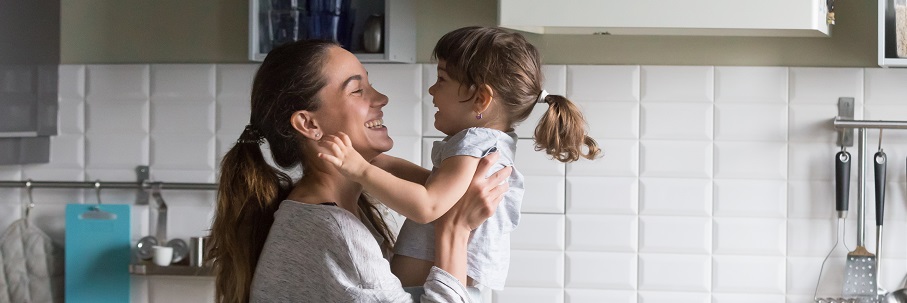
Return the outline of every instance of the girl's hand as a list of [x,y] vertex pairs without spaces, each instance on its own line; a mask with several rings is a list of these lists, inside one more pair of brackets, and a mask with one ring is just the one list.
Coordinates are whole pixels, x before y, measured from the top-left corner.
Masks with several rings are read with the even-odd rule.
[[336,135],[327,135],[318,143],[327,148],[327,152],[319,153],[318,157],[332,164],[340,170],[345,175],[354,179],[362,176],[370,164],[354,149],[348,136],[341,131]]
[[512,167],[505,167],[487,178],[485,176],[495,163],[499,155],[496,151],[481,159],[477,167],[471,183],[463,197],[444,215],[437,220],[436,224],[444,224],[452,228],[466,228],[470,231],[475,229],[493,214],[509,188],[509,184],[505,181],[512,171]]

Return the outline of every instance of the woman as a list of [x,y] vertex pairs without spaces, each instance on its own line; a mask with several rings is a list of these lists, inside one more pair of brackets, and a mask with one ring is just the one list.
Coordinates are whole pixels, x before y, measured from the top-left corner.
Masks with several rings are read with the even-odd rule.
[[[269,53],[256,74],[253,84],[250,122],[233,148],[225,155],[222,164],[216,214],[212,227],[212,252],[217,277],[216,298],[218,302],[278,302],[299,301],[324,302],[412,302],[412,297],[403,291],[399,280],[391,274],[386,256],[394,240],[376,207],[363,195],[362,186],[346,178],[337,170],[316,157],[327,148],[318,141],[325,136],[342,132],[348,135],[351,145],[364,157],[400,176],[418,181],[427,177],[420,168],[381,154],[394,145],[382,123],[382,109],[388,99],[370,86],[367,72],[355,56],[330,41],[301,41],[280,46]],[[436,221],[436,264],[424,285],[423,302],[468,302],[469,294],[464,286],[466,278],[466,246],[470,232],[491,215],[507,188],[506,184],[497,187],[510,173],[509,169],[500,171],[487,179],[483,177],[496,157],[492,156],[481,164],[465,197]],[[258,146],[266,140],[275,164],[286,169],[301,166],[304,176],[294,184],[288,176],[267,164]]]

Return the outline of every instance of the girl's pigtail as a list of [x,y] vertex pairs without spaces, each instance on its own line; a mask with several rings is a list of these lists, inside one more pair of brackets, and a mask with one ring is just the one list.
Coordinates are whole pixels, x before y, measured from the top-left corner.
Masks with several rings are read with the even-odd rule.
[[[561,162],[572,162],[577,160],[581,157],[591,160],[600,155],[601,151],[594,139],[587,135],[587,124],[581,112],[574,103],[562,96],[556,95],[543,96],[543,101],[549,104],[549,108],[539,122],[535,130],[535,147],[537,151],[543,150],[549,155]],[[586,154],[582,153],[584,144],[586,148]]]

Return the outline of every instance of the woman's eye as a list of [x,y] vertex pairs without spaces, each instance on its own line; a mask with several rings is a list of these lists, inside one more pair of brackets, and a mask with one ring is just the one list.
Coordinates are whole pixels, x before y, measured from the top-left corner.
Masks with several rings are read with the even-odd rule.
[[363,93],[363,89],[359,89],[352,92],[354,94],[361,94]]

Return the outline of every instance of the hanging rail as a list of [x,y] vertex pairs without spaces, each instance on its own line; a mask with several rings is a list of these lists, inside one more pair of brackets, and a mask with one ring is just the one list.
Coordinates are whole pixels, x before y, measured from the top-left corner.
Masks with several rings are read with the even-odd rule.
[[117,182],[95,181],[86,181],[82,182],[72,181],[27,181],[0,181],[0,188],[19,187],[23,188],[27,187],[27,183],[31,182],[31,188],[78,188],[93,189],[97,188],[108,189],[150,189],[154,186],[160,186],[161,189],[174,190],[217,190],[217,183],[185,183],[163,182],[150,181],[136,182]]
[[856,120],[835,118],[833,123],[835,128],[840,130],[843,129],[907,129],[907,121],[895,121],[873,120]]

